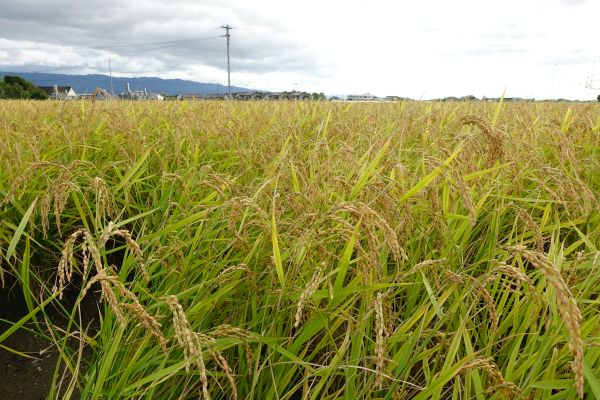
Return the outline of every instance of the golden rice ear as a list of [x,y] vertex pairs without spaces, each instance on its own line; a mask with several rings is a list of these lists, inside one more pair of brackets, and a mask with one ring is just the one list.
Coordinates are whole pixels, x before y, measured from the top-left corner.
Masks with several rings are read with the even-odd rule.
[[384,374],[386,364],[385,351],[385,339],[389,334],[386,330],[383,312],[384,293],[378,292],[373,302],[375,317],[375,325],[376,339],[375,343],[376,363],[376,380],[375,385],[381,388],[382,386],[382,378]]
[[502,162],[505,154],[504,134],[498,130],[482,117],[477,115],[468,115],[459,119],[457,123],[461,126],[470,125],[478,127],[483,135],[484,138],[487,143],[487,158],[486,163],[489,168],[494,165],[496,161]]
[[52,199],[52,191],[46,191],[43,196],[40,209],[41,219],[42,230],[44,239],[47,239],[48,235],[49,225],[49,220],[48,216],[50,212],[50,207]]
[[210,333],[210,337],[231,337],[238,338],[242,340],[246,355],[246,359],[247,365],[252,365],[252,350],[248,342],[252,337],[251,333],[243,329],[225,324],[222,324],[213,329]]
[[231,369],[227,361],[218,350],[215,349],[215,339],[211,336],[199,333],[194,333],[197,340],[202,346],[207,347],[217,365],[222,369],[225,374],[230,385],[231,391],[231,397],[233,400],[237,400],[237,389],[234,377]]
[[[131,313],[140,325],[147,329],[158,342],[163,352],[167,353],[167,342],[161,330],[161,325],[155,317],[151,316],[141,304],[138,298],[135,294],[125,287],[123,283],[114,275],[107,275],[105,271],[101,271],[90,280],[82,292],[81,298],[85,297],[92,285],[99,282],[101,287],[102,298],[106,299],[118,320],[124,327],[127,322],[122,311],[127,311]],[[122,296],[126,298],[129,302],[118,302],[114,289],[118,289]]]
[[477,357],[472,361],[464,365],[457,371],[457,375],[465,373],[472,370],[479,369],[486,371],[493,384],[486,389],[486,393],[490,394],[498,391],[502,392],[507,399],[513,399],[518,398],[520,394],[520,390],[518,386],[511,382],[505,381],[504,377],[492,357]]
[[83,237],[86,241],[85,230],[82,228],[72,233],[68,238],[64,245],[58,267],[58,282],[53,288],[53,293],[58,293],[59,299],[62,299],[63,289],[71,280],[73,273],[75,264],[73,258],[74,247],[76,242],[79,237]]
[[544,252],[544,242],[542,233],[540,228],[528,212],[524,209],[518,207],[518,214],[520,218],[523,222],[528,230],[532,233],[533,237],[534,243],[538,252]]
[[425,269],[436,265],[445,263],[447,262],[447,258],[443,257],[444,258],[436,259],[425,260],[423,261],[418,263],[413,267],[412,272],[415,272],[421,269]]
[[108,217],[112,218],[114,217],[114,213],[110,197],[110,193],[105,182],[101,177],[95,176],[92,182],[92,186],[94,190],[96,198],[96,202],[101,213],[104,212]]
[[557,307],[569,334],[569,348],[573,356],[572,368],[575,376],[575,387],[580,398],[584,399],[584,375],[583,364],[584,350],[580,327],[582,316],[576,301],[570,289],[555,266],[550,262],[545,254],[530,250],[523,246],[506,247],[509,250],[524,257],[529,263],[544,274],[549,282],[554,288],[557,302]]
[[74,256],[74,249],[76,241],[80,238],[82,238],[83,269],[82,274],[84,279],[87,277],[90,258],[96,267],[96,274],[101,275],[106,273],[100,254],[98,246],[103,247],[110,236],[119,236],[124,238],[128,246],[136,256],[141,271],[146,280],[150,280],[144,265],[144,261],[142,251],[138,244],[127,230],[114,230],[114,224],[111,220],[100,236],[100,242],[98,245],[86,228],[81,228],[72,233],[68,238],[64,245],[58,267],[58,282],[53,288],[54,293],[59,292],[59,299],[62,299],[62,293],[65,286],[71,281],[73,274],[75,265]]
[[109,282],[114,282],[119,280],[115,276],[111,276],[107,275],[103,270],[97,274],[91,279],[83,290],[81,296],[81,298],[85,297],[87,293],[90,289],[95,283],[100,283],[101,287],[101,299],[105,299],[108,303],[110,307],[113,311],[117,319],[122,326],[126,326],[126,320],[123,314],[115,293],[112,288],[109,284]]
[[[368,205],[361,202],[352,203],[348,202],[344,202],[339,205],[338,209],[341,211],[345,211],[350,213],[360,220],[367,234],[372,242],[377,242],[374,232],[374,228],[379,228],[383,235],[385,242],[389,248],[395,261],[399,262],[408,260],[405,250],[400,246],[397,234],[396,233],[389,223]],[[379,258],[375,254],[374,259]]]
[[496,266],[488,278],[488,282],[493,282],[498,279],[496,273],[500,273],[517,281],[526,285],[529,291],[531,297],[538,305],[542,301],[540,296],[536,290],[536,287],[532,280],[518,268],[514,266],[505,263],[494,260],[493,261]]
[[137,242],[133,239],[131,234],[128,230],[120,229],[115,229],[113,221],[110,221],[101,234],[100,241],[103,247],[110,237],[117,236],[123,238],[129,248],[133,253],[138,261],[138,265],[142,274],[146,281],[150,281],[150,278],[145,267],[143,254],[141,248]]
[[208,392],[208,382],[204,358],[202,354],[201,340],[191,328],[184,311],[176,296],[172,295],[163,297],[163,299],[170,309],[172,314],[173,323],[175,331],[175,336],[179,345],[183,349],[186,372],[189,372],[192,361],[196,364],[199,372],[202,389],[202,394],[205,400],[209,400],[210,396]]
[[494,304],[493,298],[488,291],[483,285],[477,285],[477,289],[481,294],[484,299],[485,300],[491,322],[490,328],[492,332],[496,333],[498,329],[498,325],[499,323],[497,310]]
[[468,210],[469,214],[469,221],[471,226],[475,227],[477,220],[477,215],[476,208],[471,188],[466,183],[464,179],[458,170],[452,167],[450,176],[451,176],[454,185],[460,194],[461,198],[463,199],[463,203],[464,207]]
[[308,284],[302,293],[298,301],[296,306],[296,310],[293,327],[297,329],[300,325],[302,317],[302,313],[306,300],[311,297],[318,288],[321,281],[323,269],[323,265],[319,265],[316,270]]
[[141,248],[137,242],[133,239],[129,231],[125,230],[113,230],[111,233],[112,236],[118,236],[124,238],[128,247],[129,247],[134,254],[137,259],[139,267],[141,271],[144,278],[149,282],[150,278],[144,264],[144,259],[143,254]]

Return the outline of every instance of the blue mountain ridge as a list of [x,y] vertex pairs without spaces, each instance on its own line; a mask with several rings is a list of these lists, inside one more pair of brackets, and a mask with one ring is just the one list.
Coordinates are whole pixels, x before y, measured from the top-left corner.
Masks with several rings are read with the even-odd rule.
[[[113,76],[112,80],[115,95],[124,91],[127,83],[129,83],[131,90],[141,90],[146,89],[153,93],[166,94],[170,95],[188,93],[200,94],[202,95],[227,92],[227,86],[214,83],[205,83],[179,79],[164,79],[156,77],[117,77]],[[6,72],[0,71],[0,79],[7,75],[17,75],[31,82],[37,86],[72,86],[76,93],[91,93],[98,87],[105,89],[110,92],[110,77],[106,75],[96,74],[81,75],[61,74],[30,72]],[[254,90],[236,86],[231,87],[232,92],[245,92]]]

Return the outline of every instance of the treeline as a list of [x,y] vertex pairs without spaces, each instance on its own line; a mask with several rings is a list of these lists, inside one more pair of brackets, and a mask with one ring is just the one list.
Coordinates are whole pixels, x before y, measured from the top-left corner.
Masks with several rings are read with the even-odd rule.
[[34,84],[18,76],[5,76],[3,80],[0,83],[0,99],[38,99],[42,100],[48,98],[48,94],[34,85]]

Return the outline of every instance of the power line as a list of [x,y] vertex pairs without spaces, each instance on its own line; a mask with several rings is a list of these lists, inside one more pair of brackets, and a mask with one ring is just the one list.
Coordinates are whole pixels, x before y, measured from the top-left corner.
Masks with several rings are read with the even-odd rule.
[[[94,45],[85,46],[66,44],[59,44],[58,46],[93,49],[98,50],[129,49],[136,52],[135,48],[139,51],[153,50],[158,49],[172,47],[182,43],[191,42],[200,42],[223,37],[223,35],[212,35],[208,36],[197,37],[167,41],[121,44],[102,45],[98,46]],[[0,48],[0,50],[39,50],[43,49],[43,45],[37,44],[33,47],[10,47]],[[50,45],[57,46],[56,44],[47,43]]]
[[203,36],[190,38],[186,38],[168,41],[149,42],[141,43],[118,44],[114,45],[94,46],[90,46],[91,48],[100,49],[128,48],[142,47],[166,45],[175,45],[181,43],[197,41],[203,41],[218,38],[223,36],[219,35],[211,35],[209,36]]
[[[150,47],[140,48],[141,47],[135,48],[122,48],[118,49],[119,51],[124,52],[128,54],[136,54],[152,52],[158,50],[170,48],[174,48],[178,46],[178,44],[171,44],[167,45],[158,45]],[[219,36],[215,36],[202,40],[204,41],[212,39],[221,38],[224,36],[219,34]],[[118,50],[113,50],[116,52]]]
[[600,87],[595,87],[595,83],[596,81],[594,77],[596,60],[595,62],[595,59],[592,64],[592,68],[590,74],[589,74],[585,85],[586,89],[596,90],[600,89]]
[[[231,99],[230,59],[230,30],[237,29],[228,25],[224,25],[217,29],[225,29],[225,35],[217,35],[188,38],[166,41],[148,42],[142,43],[116,44],[96,46],[92,45],[86,46],[65,44],[64,46],[86,49],[113,51],[126,51],[129,53],[137,53],[153,51],[176,46],[183,43],[208,41],[209,40],[225,37],[227,45],[227,62],[228,84],[228,98]],[[33,47],[17,48],[0,48],[0,50],[16,51],[23,50],[43,49],[43,45],[37,44]],[[109,59],[109,74],[112,82],[112,71]]]

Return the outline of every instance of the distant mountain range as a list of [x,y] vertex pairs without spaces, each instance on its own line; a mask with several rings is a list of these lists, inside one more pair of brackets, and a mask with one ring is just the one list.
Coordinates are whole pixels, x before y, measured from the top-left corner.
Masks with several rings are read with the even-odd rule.
[[[129,83],[131,90],[141,90],[146,89],[152,93],[165,94],[177,94],[192,93],[205,95],[206,94],[223,93],[227,92],[227,86],[219,84],[197,82],[193,81],[177,79],[163,79],[156,77],[140,77],[130,78],[113,76],[112,80],[115,95],[124,91],[127,83]],[[0,71],[0,79],[6,75],[17,75],[33,83],[37,86],[72,86],[76,93],[91,93],[98,87],[111,91],[110,76],[98,74],[79,75],[21,72],[6,72]],[[231,88],[232,92],[240,92],[251,91],[254,89],[232,86]]]

